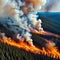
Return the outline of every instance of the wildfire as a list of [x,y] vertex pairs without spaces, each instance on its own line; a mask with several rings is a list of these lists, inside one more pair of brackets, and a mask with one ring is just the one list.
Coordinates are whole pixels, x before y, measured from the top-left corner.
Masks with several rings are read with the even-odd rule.
[[45,31],[39,31],[32,29],[31,28],[31,32],[37,34],[45,35],[48,36],[52,36],[58,38],[60,38],[60,35],[49,32]]
[[[42,5],[46,3],[46,0],[36,0],[38,1],[34,0],[1,0],[0,3],[1,3],[0,6],[0,11],[1,9],[0,13],[0,17],[2,17],[3,19],[0,20],[1,25],[2,29],[2,31],[4,31],[3,27],[7,29],[6,32],[8,31],[12,33],[13,32],[14,32],[13,35],[14,37],[14,34],[19,34],[17,33],[22,32],[22,34],[18,35],[17,38],[20,39],[17,43],[15,40],[14,40],[10,38],[8,38],[4,35],[2,33],[2,37],[0,34],[0,42],[5,43],[12,46],[22,49],[35,54],[41,54],[46,55],[50,57],[57,58],[58,59],[59,58],[60,60],[60,53],[56,47],[53,45],[55,44],[50,41],[47,41],[46,39],[47,45],[46,43],[46,47],[47,48],[43,47],[41,49],[35,46],[36,45],[31,46],[33,45],[31,43],[34,43],[32,41],[30,32],[34,33],[39,34],[50,36],[53,36],[57,38],[60,38],[60,36],[46,31],[43,31],[42,26],[41,28],[41,23],[42,23],[40,19],[39,20],[35,19],[37,18],[36,12],[40,11],[40,10],[42,6]],[[11,19],[10,17],[8,19],[3,18],[9,16],[13,17],[15,19]],[[24,38],[26,42],[22,41],[23,40],[19,38],[23,37]],[[31,44],[32,45],[28,45],[30,44]],[[16,20],[16,24],[15,22]],[[30,29],[31,28],[33,29]]]
[[39,54],[40,53],[40,49],[33,45],[34,46],[29,45],[25,42],[21,41],[17,43],[18,42],[16,42],[10,38],[6,39],[8,38],[3,38],[2,40],[0,39],[1,42],[6,43],[9,45],[19,48],[21,48],[29,52],[36,53],[34,54]]
[[[32,46],[26,43],[26,42],[20,41],[18,43],[11,39],[11,38],[7,38],[7,37],[0,38],[0,42],[2,42],[2,43],[7,43],[8,45],[14,46],[14,47],[20,48],[26,51],[30,52],[35,54],[43,54],[43,55],[46,55],[50,57],[57,58],[58,59],[59,58],[60,59],[60,53],[58,50],[55,46],[52,46],[52,42],[51,41],[48,41],[46,40],[47,44],[46,45],[47,45],[47,48],[42,47],[42,49],[41,49],[35,46],[35,45]],[[48,45],[47,44],[48,44]]]

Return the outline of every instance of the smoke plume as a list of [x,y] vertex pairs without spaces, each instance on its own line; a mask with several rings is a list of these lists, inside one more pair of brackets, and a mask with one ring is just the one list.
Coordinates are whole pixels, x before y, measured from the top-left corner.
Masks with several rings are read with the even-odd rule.
[[[3,17],[1,18],[5,17],[10,16],[14,18],[15,19],[17,23],[16,23],[21,29],[21,33],[22,31],[21,35],[20,32],[18,35],[18,32],[16,38],[20,40],[20,37],[21,39],[23,36],[23,41],[25,38],[26,42],[27,42],[31,45],[33,45],[33,41],[32,43],[33,40],[31,38],[32,35],[30,33],[30,28],[33,29],[40,31],[43,31],[43,28],[41,26],[42,21],[39,19],[40,20],[35,19],[37,18],[36,12],[37,12],[42,8],[40,7],[46,3],[46,0],[37,0],[37,3],[36,0],[0,0],[0,17]],[[22,30],[23,28],[23,32]],[[25,30],[26,30],[26,31],[25,32]]]

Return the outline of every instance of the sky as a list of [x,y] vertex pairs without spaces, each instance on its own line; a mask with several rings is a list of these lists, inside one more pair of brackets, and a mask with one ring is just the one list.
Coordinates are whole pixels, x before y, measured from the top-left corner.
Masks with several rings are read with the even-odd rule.
[[41,10],[41,11],[54,12],[60,12],[60,0],[47,0],[46,5],[45,3],[45,7],[44,5],[42,9]]

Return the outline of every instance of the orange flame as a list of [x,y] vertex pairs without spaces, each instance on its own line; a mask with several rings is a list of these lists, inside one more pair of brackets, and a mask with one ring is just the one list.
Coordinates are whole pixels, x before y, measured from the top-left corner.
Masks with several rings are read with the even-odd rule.
[[21,41],[17,43],[18,42],[16,42],[10,38],[6,39],[5,38],[2,40],[0,40],[1,42],[6,43],[9,45],[16,47],[21,48],[29,52],[35,53],[38,54],[40,53],[40,49],[33,45],[34,46],[29,45],[25,42]]
[[45,35],[48,36],[52,36],[58,38],[60,38],[60,35],[49,32],[45,31],[39,31],[32,29],[31,28],[31,32],[37,34]]
[[[4,43],[8,43],[7,44],[15,47],[20,48],[29,52],[36,54],[41,54],[46,55],[50,57],[57,58],[58,59],[59,58],[60,60],[60,53],[57,48],[53,46],[49,46],[46,48],[43,47],[42,49],[39,48],[34,45],[33,46],[29,45],[25,42],[21,41],[17,43],[18,42],[16,42],[10,38],[5,38],[7,37],[1,39],[0,37],[0,42]],[[48,44],[52,42],[48,41],[47,41]]]

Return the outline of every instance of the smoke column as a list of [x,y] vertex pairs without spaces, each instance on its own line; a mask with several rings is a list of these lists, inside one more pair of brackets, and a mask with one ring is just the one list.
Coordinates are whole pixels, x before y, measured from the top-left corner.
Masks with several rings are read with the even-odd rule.
[[[0,17],[4,18],[5,17],[9,16],[13,17],[16,21],[17,23],[15,24],[19,25],[20,29],[20,32],[22,32],[21,34],[19,33],[20,34],[16,33],[16,38],[20,40],[20,38],[24,37],[22,38],[27,41],[30,45],[34,45],[33,44],[32,40],[33,41],[31,38],[32,35],[30,33],[30,28],[33,29],[35,29],[39,31],[43,31],[43,28],[41,26],[42,21],[40,19],[38,20],[36,19],[37,17],[36,13],[42,8],[40,7],[46,3],[46,0],[37,0],[37,3],[36,0],[0,0]],[[24,31],[22,31],[22,30],[23,30]],[[25,30],[26,30],[26,31],[25,32]]]

